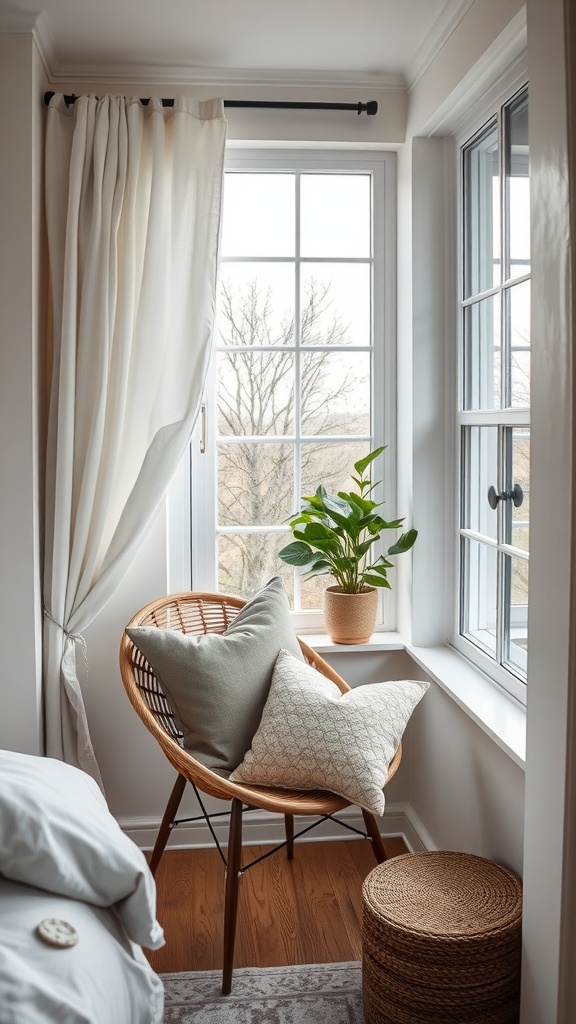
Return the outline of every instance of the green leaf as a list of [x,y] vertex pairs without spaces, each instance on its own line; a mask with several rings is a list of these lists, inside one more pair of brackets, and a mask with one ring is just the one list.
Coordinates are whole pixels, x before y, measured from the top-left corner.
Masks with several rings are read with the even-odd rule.
[[299,539],[314,548],[315,547],[325,552],[338,551],[342,543],[332,530],[320,523],[308,523],[301,534],[297,535]]
[[386,578],[379,576],[374,576],[367,574],[363,574],[362,579],[363,583],[382,588],[391,589],[391,585]]
[[307,544],[300,541],[296,541],[282,548],[278,553],[278,557],[287,564],[295,566],[304,566],[309,565],[315,560],[316,555]]
[[398,529],[402,524],[403,520],[387,521],[377,514],[373,514],[365,517],[363,521],[363,528],[368,528],[371,533],[394,529]]
[[369,566],[369,569],[366,571],[377,573],[382,576],[386,577],[388,568],[392,568],[394,567],[392,563],[386,561],[386,565],[381,562],[376,562]]
[[378,507],[379,503],[372,501],[354,493],[338,492],[339,497],[341,497],[359,507],[364,515],[372,512],[374,508]]
[[338,495],[326,494],[324,500],[325,508],[330,513],[335,512],[346,518],[352,516],[356,517],[356,507],[349,502],[346,498],[340,497]]
[[364,458],[355,463],[354,464],[354,468],[359,475],[362,475],[367,467],[373,461],[384,451],[387,446],[381,446],[369,454]]
[[300,524],[304,524],[311,521],[311,516],[307,513],[302,512],[297,516],[284,521],[289,523],[290,527],[293,529]]
[[371,537],[360,544],[355,546],[354,551],[357,559],[361,559],[375,542],[377,538],[375,537]]
[[324,559],[317,561],[313,567],[305,572],[301,577],[304,582],[317,576],[331,574],[332,572],[332,566],[330,562]]
[[326,526],[324,522],[308,522],[305,526],[303,531],[307,542],[312,543],[318,540],[333,539],[333,533],[328,526]]
[[370,568],[378,571],[383,570],[385,575],[385,570],[389,568],[393,568],[395,565],[384,557],[384,556],[380,556],[378,560]]
[[390,555],[394,555],[403,553],[411,549],[417,539],[418,533],[415,529],[411,529],[406,533],[400,536],[396,543],[389,548],[387,554]]

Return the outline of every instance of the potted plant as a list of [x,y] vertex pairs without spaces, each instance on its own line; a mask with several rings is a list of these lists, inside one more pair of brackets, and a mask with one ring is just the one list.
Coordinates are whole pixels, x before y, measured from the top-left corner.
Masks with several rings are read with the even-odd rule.
[[386,521],[377,511],[385,502],[375,502],[371,496],[378,483],[371,483],[369,466],[387,447],[381,446],[354,464],[356,491],[329,494],[321,484],[313,496],[303,496],[303,506],[299,514],[288,521],[295,540],[279,552],[279,558],[286,563],[303,569],[305,580],[321,575],[331,575],[337,582],[324,591],[324,611],[327,630],[333,641],[339,643],[363,643],[369,639],[375,628],[378,589],[392,588],[386,574],[393,565],[389,558],[412,549],[418,533],[412,529],[401,535],[384,553],[373,558],[373,547],[384,531],[400,529],[404,519]]

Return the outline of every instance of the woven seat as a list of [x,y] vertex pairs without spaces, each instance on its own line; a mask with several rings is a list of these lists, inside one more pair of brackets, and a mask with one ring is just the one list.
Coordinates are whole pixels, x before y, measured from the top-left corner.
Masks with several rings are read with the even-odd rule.
[[[287,854],[292,859],[294,839],[294,815],[319,817],[318,824],[349,805],[349,801],[332,793],[317,791],[295,791],[233,782],[202,764],[181,746],[182,735],[176,724],[171,706],[153,669],[142,653],[124,632],[120,648],[120,666],[122,679],[130,701],[178,774],[164,814],[150,862],[151,871],[155,873],[173,826],[179,823],[176,817],[186,784],[191,782],[203,810],[200,792],[231,803],[227,858],[221,853],[226,869],[226,885],[222,993],[227,994],[231,989],[239,876],[250,866],[241,864],[242,811],[256,808],[284,814]],[[186,634],[224,633],[246,602],[235,596],[198,592],[167,596],[148,604],[133,617],[127,627],[146,626],[177,630]],[[344,694],[350,686],[311,648],[299,639],[300,646],[306,661],[338,686]],[[386,855],[376,820],[372,814],[363,810],[366,838],[370,839],[377,863],[383,863]],[[401,759],[400,744],[388,771],[387,782],[395,774]],[[209,820],[211,815],[205,814],[213,836],[217,840]]]
[[521,940],[521,885],[510,871],[485,858],[453,851],[402,855],[372,870],[363,884],[362,973],[364,1011],[368,1024],[518,1024]]

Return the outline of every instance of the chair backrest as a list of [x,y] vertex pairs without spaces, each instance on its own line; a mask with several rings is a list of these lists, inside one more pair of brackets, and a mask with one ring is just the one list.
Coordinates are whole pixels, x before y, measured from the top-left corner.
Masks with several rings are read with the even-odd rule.
[[[224,633],[247,601],[232,595],[202,592],[187,592],[162,598],[148,604],[133,617],[128,626],[154,626],[164,629],[174,629],[186,634]],[[123,680],[130,687],[129,694],[133,691],[132,682],[138,690],[141,698],[147,706],[161,728],[173,739],[180,741],[182,736],[160,682],[149,662],[125,634],[121,650],[121,667],[124,662]],[[301,640],[299,641],[302,651],[307,661],[338,685],[342,693],[350,688],[341,677],[315,652]],[[132,678],[126,678],[126,657],[128,655]]]
[[[120,645],[120,666],[123,683],[131,703],[146,726],[163,748],[165,754],[176,769],[187,778],[194,779],[206,792],[225,800],[242,787],[218,776],[195,759],[182,746],[182,734],[177,725],[169,702],[151,665],[125,632]],[[158,599],[146,605],[129,621],[128,626],[154,626],[165,629],[174,629],[186,634],[223,633],[247,601],[233,595],[202,592],[185,592]],[[307,662],[336,684],[343,694],[351,688],[334,669],[299,637],[302,652]],[[400,748],[390,767],[389,778],[394,773],[400,760]]]

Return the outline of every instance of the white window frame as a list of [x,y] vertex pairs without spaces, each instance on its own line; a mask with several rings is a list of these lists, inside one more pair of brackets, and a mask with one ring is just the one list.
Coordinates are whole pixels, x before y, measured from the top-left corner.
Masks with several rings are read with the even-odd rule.
[[[464,411],[463,393],[464,379],[463,367],[462,308],[464,281],[463,251],[464,221],[463,198],[464,192],[462,148],[470,143],[508,102],[525,87],[529,85],[525,58],[515,66],[513,74],[505,76],[486,93],[481,104],[477,105],[469,119],[460,121],[453,135],[454,146],[457,211],[457,288],[458,324],[456,332],[457,372],[456,402],[457,414],[454,423],[454,478],[455,482],[452,512],[454,527],[451,531],[453,539],[454,584],[450,644],[523,705],[526,701],[526,682],[512,668],[499,664],[491,654],[487,653],[460,632],[461,613],[460,548],[461,541],[460,514],[463,493],[462,476],[462,428],[467,425],[504,425],[511,428],[530,425],[530,409],[515,408],[505,412],[499,409],[478,414],[474,411]],[[508,545],[495,542],[494,547],[515,553]],[[493,483],[499,488],[499,480]],[[504,214],[501,210],[502,224]]]
[[[396,155],[388,151],[275,148],[271,149],[247,149],[240,147],[227,149],[225,170],[267,171],[369,172],[372,177],[373,239],[372,320],[373,366],[371,389],[373,447],[385,443],[388,447],[375,468],[386,503],[385,513],[396,518],[396,361],[395,357],[396,311]],[[212,573],[212,559],[207,551],[207,536],[214,537],[212,525],[215,521],[216,460],[209,455],[215,453],[216,410],[213,398],[215,386],[215,361],[212,357],[207,374],[202,411],[195,428],[189,452],[169,491],[168,565],[171,590],[214,590],[216,585]],[[392,631],[397,627],[393,584],[392,591],[383,591],[377,630]],[[323,613],[304,612],[294,615],[294,626],[301,632],[323,632]],[[196,514],[188,514],[195,499]]]

